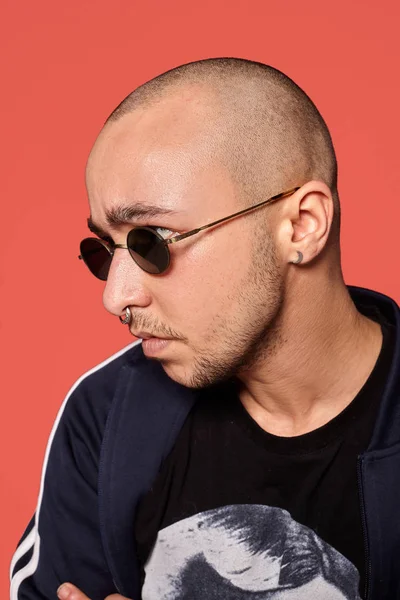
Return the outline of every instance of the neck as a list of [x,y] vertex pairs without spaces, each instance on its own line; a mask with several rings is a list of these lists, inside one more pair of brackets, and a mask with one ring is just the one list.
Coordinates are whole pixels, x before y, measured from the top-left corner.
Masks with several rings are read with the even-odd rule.
[[333,285],[309,286],[310,276],[300,275],[297,285],[291,286],[292,293],[285,296],[285,305],[276,328],[274,340],[269,340],[262,359],[253,367],[239,374],[240,386],[240,400],[253,419],[265,430],[275,435],[287,437],[304,434],[320,427],[339,414],[354,398],[363,386],[373,369],[382,346],[382,334],[380,325],[358,312],[343,281]]

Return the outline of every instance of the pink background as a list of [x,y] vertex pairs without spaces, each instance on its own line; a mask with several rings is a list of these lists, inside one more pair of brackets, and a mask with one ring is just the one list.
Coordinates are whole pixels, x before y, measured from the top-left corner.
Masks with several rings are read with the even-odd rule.
[[0,279],[1,399],[0,473],[2,526],[0,597],[8,597],[7,571],[17,541],[35,508],[44,452],[53,420],[68,389],[81,374],[132,340],[125,328],[103,310],[101,301],[102,283],[91,278],[77,259],[80,238],[86,235],[87,206],[84,184],[84,167],[89,150],[107,114],[136,86],[177,64],[212,56],[238,56],[266,62],[286,72],[313,98],[331,129],[339,161],[339,181],[343,214],[342,253],[346,283],[377,289],[400,301],[399,252],[399,109],[400,104],[398,28],[400,5],[396,0],[337,0],[333,2],[287,0],[141,1],[70,0],[64,3],[47,0],[36,2],[6,0],[2,5],[0,28],[2,93],[0,97],[2,121],[1,151],[1,204],[2,242]]

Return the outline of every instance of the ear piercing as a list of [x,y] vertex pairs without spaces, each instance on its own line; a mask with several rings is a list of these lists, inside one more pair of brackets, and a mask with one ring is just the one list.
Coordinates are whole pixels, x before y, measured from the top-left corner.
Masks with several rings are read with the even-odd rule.
[[302,262],[303,258],[303,254],[299,251],[297,251],[298,257],[296,260],[292,261],[289,261],[293,264],[298,264]]

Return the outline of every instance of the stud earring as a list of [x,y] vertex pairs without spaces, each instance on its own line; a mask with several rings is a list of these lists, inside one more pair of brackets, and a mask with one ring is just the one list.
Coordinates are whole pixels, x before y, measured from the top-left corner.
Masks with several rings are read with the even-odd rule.
[[298,264],[302,262],[303,258],[303,254],[299,251],[297,251],[298,257],[296,260],[292,261],[289,261],[293,264]]

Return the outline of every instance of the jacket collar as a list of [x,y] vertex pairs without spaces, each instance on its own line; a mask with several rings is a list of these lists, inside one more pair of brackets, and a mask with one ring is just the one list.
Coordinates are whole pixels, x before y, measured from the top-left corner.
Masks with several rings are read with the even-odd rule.
[[350,294],[358,310],[367,316],[377,308],[389,323],[394,326],[396,335],[394,351],[388,377],[384,389],[374,429],[367,452],[385,449],[400,443],[400,308],[394,300],[384,294],[364,288],[352,286],[347,286]]

